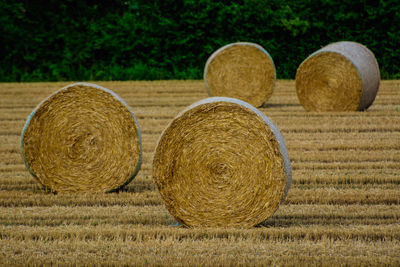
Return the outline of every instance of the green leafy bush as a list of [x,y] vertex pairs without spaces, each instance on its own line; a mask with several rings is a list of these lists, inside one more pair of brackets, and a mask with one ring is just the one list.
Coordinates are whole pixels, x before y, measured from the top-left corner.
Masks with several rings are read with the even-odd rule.
[[400,1],[381,1],[285,0],[281,1],[275,0],[220,1],[212,0],[156,0],[150,1],[138,0],[76,1],[2,0],[0,6],[0,81],[105,80],[200,79],[207,59],[213,51],[226,44],[239,41],[248,41],[260,44],[272,55],[277,69],[278,78],[293,79],[298,66],[310,53],[332,42],[350,40],[362,43],[374,52],[380,66],[382,78],[400,78]]

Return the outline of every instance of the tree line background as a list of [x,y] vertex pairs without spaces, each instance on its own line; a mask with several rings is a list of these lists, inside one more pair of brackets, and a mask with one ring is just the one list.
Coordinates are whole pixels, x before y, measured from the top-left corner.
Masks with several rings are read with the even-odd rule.
[[400,0],[383,1],[331,0],[198,0],[130,0],[80,1],[0,0],[0,81],[10,81],[109,80],[199,79],[201,80],[206,59],[219,47],[236,41],[246,41],[258,43],[270,53],[275,63],[279,79],[294,79],[297,67],[312,52],[332,42],[347,40],[360,42],[373,51],[378,61],[382,79],[400,79]]

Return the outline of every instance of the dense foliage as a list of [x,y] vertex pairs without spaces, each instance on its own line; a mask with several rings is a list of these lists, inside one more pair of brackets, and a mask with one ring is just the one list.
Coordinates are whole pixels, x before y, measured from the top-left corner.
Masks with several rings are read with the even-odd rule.
[[374,52],[380,65],[382,78],[400,78],[400,2],[396,0],[381,1],[349,0],[340,1],[328,0],[237,0],[233,1],[201,0],[129,0],[85,1],[1,0],[0,5],[0,81],[95,80],[168,79],[201,79],[205,62],[212,52],[225,44],[238,41],[247,41],[259,43],[272,55],[277,68],[278,78],[294,78],[297,67],[310,53],[331,42],[346,40],[356,41],[364,44]]

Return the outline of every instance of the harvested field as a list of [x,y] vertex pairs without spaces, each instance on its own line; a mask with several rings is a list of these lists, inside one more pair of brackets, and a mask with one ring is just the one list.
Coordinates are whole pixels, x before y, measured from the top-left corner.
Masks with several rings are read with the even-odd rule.
[[285,139],[293,169],[292,185],[285,201],[273,216],[261,226],[253,229],[188,229],[176,226],[176,221],[167,213],[151,176],[153,154],[159,135],[171,119],[183,109],[194,102],[207,97],[203,81],[159,81],[155,82],[94,82],[116,92],[132,107],[142,131],[143,151],[143,165],[137,177],[120,193],[100,194],[52,194],[44,192],[25,168],[19,149],[20,134],[27,117],[35,106],[46,96],[69,83],[4,83],[0,85],[0,265],[49,264],[89,265],[94,264],[120,265],[124,264],[141,265],[258,265],[263,264],[286,265],[400,265],[400,81],[383,81],[374,104],[365,112],[336,112],[322,113],[306,112],[298,102],[294,81],[278,81],[273,95],[261,109],[278,127]]

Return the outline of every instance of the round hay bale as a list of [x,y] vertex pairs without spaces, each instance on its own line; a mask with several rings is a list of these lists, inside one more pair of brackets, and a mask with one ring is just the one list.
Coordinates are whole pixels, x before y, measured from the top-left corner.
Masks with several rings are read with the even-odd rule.
[[264,103],[271,97],[275,85],[276,73],[274,63],[272,58],[264,48],[257,44],[244,42],[239,42],[226,45],[213,53],[208,59],[205,66],[204,75],[204,79],[208,94],[211,96],[221,96],[235,98],[242,100],[256,107],[260,106]]
[[361,111],[367,109],[373,102],[375,98],[379,87],[380,79],[380,74],[378,64],[372,52],[364,46],[355,42],[344,41],[331,44],[319,50],[312,54],[299,66],[296,76],[296,91],[301,104],[308,111]]
[[22,132],[21,141],[21,149],[25,165],[33,176],[48,190],[55,192],[85,191],[94,192],[108,192],[118,190],[131,181],[140,169],[142,154],[140,129],[136,118],[126,103],[112,91],[96,85],[87,83],[77,83],[65,87],[54,93],[40,103],[34,110],[29,117]]
[[252,227],[263,222],[273,214],[287,194],[291,181],[291,169],[290,162],[283,138],[277,128],[268,118],[255,108],[244,102],[236,99],[221,97],[213,97],[198,102],[189,107],[172,120],[159,138],[153,160],[153,177],[169,212],[181,223],[189,227]]

